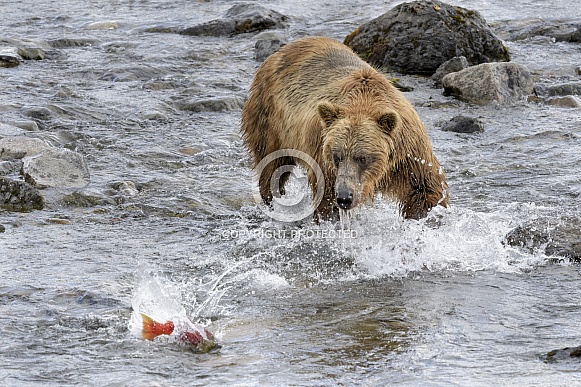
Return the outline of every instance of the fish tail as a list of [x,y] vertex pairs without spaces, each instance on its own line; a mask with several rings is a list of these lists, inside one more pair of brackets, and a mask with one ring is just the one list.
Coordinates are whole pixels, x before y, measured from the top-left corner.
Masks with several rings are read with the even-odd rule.
[[157,323],[156,321],[155,321],[150,317],[142,313],[141,312],[142,322],[143,320],[142,331],[142,338],[146,340],[152,340],[160,334],[155,331],[155,327]]

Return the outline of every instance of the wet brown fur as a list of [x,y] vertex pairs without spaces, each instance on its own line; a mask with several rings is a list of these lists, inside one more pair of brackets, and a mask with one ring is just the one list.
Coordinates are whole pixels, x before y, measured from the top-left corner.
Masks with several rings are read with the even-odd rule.
[[[268,154],[280,149],[296,149],[311,155],[322,168],[326,181],[324,197],[316,212],[315,217],[329,218],[338,212],[335,200],[335,182],[339,181],[355,189],[357,205],[372,200],[377,192],[398,201],[402,216],[412,218],[424,217],[431,208],[437,205],[446,206],[448,200],[445,176],[434,154],[426,131],[415,110],[399,90],[377,71],[363,61],[346,46],[334,40],[320,37],[311,37],[292,42],[268,58],[257,71],[242,113],[242,133],[244,142],[252,154],[255,167]],[[266,203],[270,203],[274,194],[270,190],[270,177],[277,168],[285,164],[294,165],[302,161],[289,158],[278,159],[266,167],[259,179],[260,194]],[[307,168],[309,183],[314,192],[316,188],[315,173]],[[289,177],[284,175],[280,182],[280,193],[284,194],[284,184]],[[344,164],[335,164],[333,157],[341,154]],[[347,176],[338,175],[339,170],[350,171]]]

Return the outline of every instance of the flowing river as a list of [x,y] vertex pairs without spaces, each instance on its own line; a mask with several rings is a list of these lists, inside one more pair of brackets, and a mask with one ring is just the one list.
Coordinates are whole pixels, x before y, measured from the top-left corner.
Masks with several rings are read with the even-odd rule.
[[[189,26],[221,17],[234,3],[229,1],[97,0],[86,1],[4,0],[0,3],[1,38],[62,43],[43,60],[30,60],[14,68],[0,68],[0,123],[37,122],[38,130],[22,133],[83,154],[91,172],[91,184],[77,191],[43,190],[48,204],[43,210],[23,213],[0,211],[0,267],[0,384],[10,386],[45,385],[292,385],[527,386],[581,385],[581,361],[545,362],[542,357],[554,349],[581,345],[581,282],[579,266],[566,260],[555,263],[540,250],[523,251],[504,244],[506,233],[529,220],[581,216],[581,109],[530,103],[432,108],[427,101],[454,101],[424,77],[400,76],[402,82],[415,88],[404,95],[414,104],[429,133],[435,153],[446,171],[451,194],[450,209],[437,208],[422,221],[402,221],[393,203],[381,199],[356,213],[343,234],[339,225],[279,222],[268,217],[252,197],[257,190],[250,159],[239,135],[240,108],[219,112],[179,108],[200,100],[243,100],[259,63],[254,60],[254,33],[221,38],[145,32],[151,26]],[[262,4],[289,17],[288,39],[320,34],[341,40],[354,29],[402,2],[395,1],[359,1],[344,5],[320,0],[274,1]],[[222,348],[203,355],[166,340],[142,341],[127,330],[132,310],[142,304],[166,313],[180,310],[215,333]],[[524,64],[545,84],[578,79],[573,67],[581,64],[581,44],[536,40],[506,42],[514,62]],[[493,25],[509,20],[581,18],[580,7],[574,0],[451,1],[450,3],[479,11]],[[442,123],[459,114],[477,117],[485,124],[485,133],[465,135],[439,130]],[[302,193],[308,188],[297,178],[289,190]]]

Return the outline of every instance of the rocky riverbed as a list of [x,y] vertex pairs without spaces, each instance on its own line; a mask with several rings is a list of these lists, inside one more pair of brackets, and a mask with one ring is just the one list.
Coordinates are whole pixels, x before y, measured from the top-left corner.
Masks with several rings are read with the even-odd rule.
[[[144,384],[316,385],[400,383],[410,385],[486,385],[511,381],[521,385],[579,383],[578,341],[579,293],[581,174],[580,44],[581,16],[575,4],[560,0],[540,9],[536,1],[499,2],[427,1],[414,4],[365,2],[335,6],[319,1],[253,3],[154,1],[7,3],[0,6],[4,32],[0,34],[0,247],[4,272],[0,286],[2,378],[7,384]],[[426,220],[404,222],[397,216],[394,204],[381,199],[353,217],[348,238],[335,238],[338,225],[284,224],[270,220],[252,197],[257,185],[239,134],[239,115],[255,70],[263,59],[286,42],[307,35],[325,35],[348,43],[370,60],[402,89],[427,127],[435,152],[447,173],[451,192],[450,209],[437,209]],[[219,352],[198,356],[161,340],[145,344],[127,333],[128,318],[137,301],[163,309],[164,303],[146,297],[174,300],[193,319],[215,332],[223,348]],[[300,178],[290,184],[289,194],[305,192]],[[397,44],[380,37],[387,30]]]

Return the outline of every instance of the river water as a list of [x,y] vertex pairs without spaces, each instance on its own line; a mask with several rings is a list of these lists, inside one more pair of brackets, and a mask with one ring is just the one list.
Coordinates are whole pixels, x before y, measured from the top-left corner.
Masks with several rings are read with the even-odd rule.
[[[44,210],[27,213],[0,212],[0,222],[7,229],[0,237],[0,384],[5,385],[388,385],[432,386],[467,385],[581,385],[580,362],[545,363],[541,357],[552,349],[581,345],[581,283],[579,266],[568,262],[551,263],[543,253],[519,251],[503,244],[506,233],[528,220],[580,215],[581,110],[544,105],[428,107],[427,101],[452,101],[421,77],[401,77],[402,82],[416,88],[406,94],[426,125],[436,153],[447,174],[452,197],[449,209],[436,209],[423,221],[401,221],[393,203],[381,200],[357,213],[341,238],[336,225],[280,222],[270,219],[252,199],[257,185],[239,134],[240,109],[223,112],[193,112],[178,107],[193,101],[217,98],[244,98],[258,64],[253,59],[254,35],[225,38],[204,38],[143,31],[155,25],[187,26],[218,18],[234,3],[229,1],[144,0],[40,1],[3,1],[0,5],[1,37],[43,42],[61,39],[61,49],[50,50],[47,58],[0,71],[0,123],[19,123],[35,118],[40,130],[24,133],[82,153],[90,167],[91,184],[77,193],[45,190],[49,205]],[[288,38],[321,34],[341,40],[359,25],[383,13],[400,2],[361,1],[345,6],[318,0],[276,1],[267,6],[291,17]],[[131,336],[127,326],[133,309],[143,304],[166,316],[180,310],[215,333],[222,348],[207,354],[195,353],[160,337],[151,343]],[[581,63],[581,45],[536,40],[507,43],[514,62],[525,64],[541,82],[549,84],[578,78],[572,69]],[[580,18],[579,6],[571,1],[451,1],[478,11],[491,23],[532,18]],[[442,123],[459,114],[477,117],[486,125],[484,134],[462,135],[438,130]],[[289,191],[305,191],[298,178]]]

